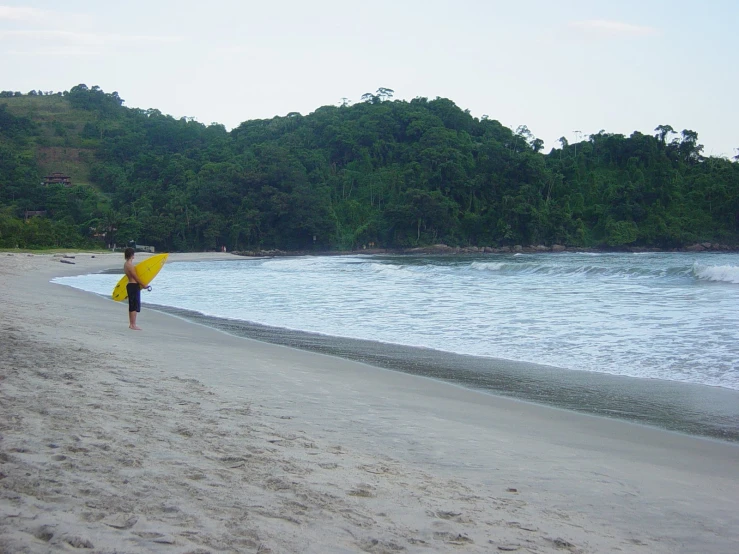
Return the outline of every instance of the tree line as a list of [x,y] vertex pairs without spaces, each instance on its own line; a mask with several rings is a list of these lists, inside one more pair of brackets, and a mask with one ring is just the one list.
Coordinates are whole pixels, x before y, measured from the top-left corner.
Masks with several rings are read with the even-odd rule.
[[[155,109],[128,108],[118,94],[80,84],[60,95],[78,124],[66,129],[17,110],[15,93],[0,92],[0,247],[89,246],[134,241],[168,251],[215,249],[350,250],[369,244],[390,249],[445,243],[452,246],[496,246],[534,244],[623,248],[629,246],[677,248],[700,241],[739,245],[739,164],[729,159],[704,156],[696,132],[659,125],[652,136],[636,132],[628,136],[603,131],[571,144],[563,137],[549,153],[542,153],[544,143],[523,126],[513,130],[488,117],[476,118],[447,98],[394,100],[391,88],[365,94],[359,104],[321,107],[308,115],[293,113],[270,119],[246,121],[229,132],[220,124],[205,125],[188,118],[176,119]],[[88,150],[89,183],[43,186],[36,156],[39,146],[59,143]],[[35,94],[35,103],[50,101],[59,94]],[[45,211],[44,217],[26,217],[30,211]]]

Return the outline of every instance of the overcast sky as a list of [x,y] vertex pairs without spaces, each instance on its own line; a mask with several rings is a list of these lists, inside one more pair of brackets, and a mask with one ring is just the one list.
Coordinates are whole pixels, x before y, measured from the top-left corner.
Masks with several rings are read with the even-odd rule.
[[635,130],[651,134],[659,124],[697,131],[706,155],[735,156],[739,147],[738,72],[735,65],[739,49],[739,1],[735,0],[529,0],[516,2],[509,0],[312,0],[223,0],[33,1],[0,0],[0,90],[67,90],[80,83],[119,93],[128,107],[155,108],[174,117],[190,116],[203,123],[220,122],[230,129],[247,120],[297,112],[308,114],[323,105],[360,101],[362,94],[384,87],[395,90],[395,99],[447,97],[476,117],[487,115],[514,129],[523,123],[550,148],[561,135],[571,141],[602,130],[628,135]]

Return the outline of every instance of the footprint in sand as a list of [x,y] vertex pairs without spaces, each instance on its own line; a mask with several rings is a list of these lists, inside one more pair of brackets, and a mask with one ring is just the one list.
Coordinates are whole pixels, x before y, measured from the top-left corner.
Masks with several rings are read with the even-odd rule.
[[140,537],[151,541],[155,543],[164,544],[175,544],[175,540],[172,536],[157,532],[142,531],[140,532],[134,532],[134,534]]
[[358,547],[363,551],[375,554],[384,554],[392,552],[396,552],[405,550],[405,547],[402,546],[390,541],[386,541],[373,538],[368,538],[358,542]]
[[351,496],[367,498],[371,498],[376,496],[373,490],[375,488],[370,485],[366,484],[361,484],[356,487],[348,491],[347,494]]
[[473,521],[468,517],[459,512],[447,511],[438,511],[429,513],[430,516],[434,517],[434,516],[444,520],[453,521],[459,523],[473,523]]
[[[521,547],[517,545],[498,545],[497,548],[499,551],[508,552],[512,552],[520,550]],[[493,540],[490,540],[489,543],[491,544],[495,544]]]
[[93,544],[89,539],[82,537],[74,535],[68,535],[63,537],[64,542],[75,548],[86,549],[90,549],[95,548]]
[[474,542],[472,539],[465,535],[461,534],[456,534],[448,532],[434,532],[434,539],[442,541],[447,544],[458,545],[462,545],[473,544]]
[[45,542],[49,542],[53,537],[54,533],[49,526],[44,525],[34,530],[32,534],[36,538]]
[[129,529],[135,525],[139,517],[129,514],[120,513],[107,516],[101,521],[106,525],[114,528],[121,529]]

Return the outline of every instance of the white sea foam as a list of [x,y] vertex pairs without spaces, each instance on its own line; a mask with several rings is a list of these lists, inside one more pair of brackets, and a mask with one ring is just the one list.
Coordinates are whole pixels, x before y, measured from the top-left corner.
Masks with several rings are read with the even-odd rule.
[[723,265],[725,266],[702,266],[696,262],[693,267],[693,272],[696,278],[709,281],[724,282],[734,284],[739,284],[739,266]]
[[261,265],[272,270],[289,272],[297,270],[304,271],[311,271],[326,266],[325,258],[319,257],[304,257],[279,257],[261,261]]
[[475,261],[470,264],[470,268],[475,270],[486,271],[499,271],[505,267],[509,266],[510,264],[499,263],[487,262],[479,262]]

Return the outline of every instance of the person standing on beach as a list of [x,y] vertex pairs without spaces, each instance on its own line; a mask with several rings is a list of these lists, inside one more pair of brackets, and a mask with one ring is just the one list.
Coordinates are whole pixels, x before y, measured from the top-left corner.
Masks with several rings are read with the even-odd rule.
[[124,267],[124,272],[128,279],[127,289],[129,304],[129,328],[133,330],[141,330],[136,324],[137,315],[140,311],[141,304],[140,295],[140,285],[133,261],[135,253],[133,248],[127,247],[124,251],[125,260]]

